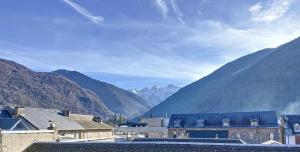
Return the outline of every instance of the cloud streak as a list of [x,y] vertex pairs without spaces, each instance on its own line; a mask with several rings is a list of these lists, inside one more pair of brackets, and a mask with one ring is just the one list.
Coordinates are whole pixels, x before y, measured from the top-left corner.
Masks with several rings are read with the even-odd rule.
[[156,7],[157,7],[161,14],[163,18],[168,18],[168,14],[169,10],[168,6],[165,0],[154,0],[154,3]]
[[71,0],[64,0],[65,3],[71,7],[77,12],[82,15],[86,18],[93,22],[94,23],[99,24],[103,22],[104,21],[104,17],[100,16],[96,16],[94,15],[89,11],[83,7],[76,3]]
[[154,0],[154,3],[157,8],[164,19],[170,18],[171,15],[169,14],[174,13],[175,16],[177,21],[178,21],[182,24],[185,24],[185,21],[183,19],[184,15],[183,14],[178,6],[177,1],[175,0]]
[[266,6],[261,3],[257,3],[249,8],[249,12],[251,13],[253,22],[254,21],[263,22],[265,22],[267,23],[275,21],[283,17],[290,8],[291,4],[295,1],[293,0],[277,0],[271,1],[269,0],[267,4],[266,2]]

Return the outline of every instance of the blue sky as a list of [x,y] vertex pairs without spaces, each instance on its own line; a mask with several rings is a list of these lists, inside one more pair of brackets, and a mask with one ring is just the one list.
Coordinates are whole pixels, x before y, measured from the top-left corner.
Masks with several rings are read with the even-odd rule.
[[[300,36],[300,1],[296,0],[171,0],[42,0],[28,0],[24,1],[16,0],[0,0],[0,58],[9,59],[25,65],[37,71],[52,71],[58,69],[76,70],[115,84],[125,88],[149,86],[156,84],[174,83],[178,85],[184,85],[194,81],[210,73],[226,63],[244,55],[254,52],[267,47],[275,47]],[[135,79],[140,80],[134,83]]]

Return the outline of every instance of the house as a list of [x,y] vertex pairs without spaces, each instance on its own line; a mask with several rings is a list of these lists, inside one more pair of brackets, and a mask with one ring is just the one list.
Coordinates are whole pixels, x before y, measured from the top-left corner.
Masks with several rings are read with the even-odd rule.
[[167,127],[169,122],[169,118],[158,117],[154,117],[152,118],[141,118],[140,122],[147,124],[148,127]]
[[152,118],[142,118],[137,122],[128,122],[123,124],[119,124],[117,128],[114,131],[115,136],[117,141],[120,140],[122,141],[127,140],[133,140],[137,138],[167,138],[168,136],[168,131],[167,127],[169,120],[169,118],[165,118],[157,117],[159,118],[154,118],[150,117]]
[[133,140],[137,138],[167,138],[168,136],[168,129],[165,127],[119,127],[114,130],[114,134],[116,138],[116,140]]
[[18,152],[22,151],[30,145],[35,142],[40,141],[55,141],[57,138],[56,134],[54,130],[39,130],[29,122],[25,119],[21,117],[16,117],[3,107],[0,107],[0,151],[3,152]]
[[282,140],[281,142],[285,144],[289,144],[293,145],[296,144],[300,144],[300,115],[282,115],[281,118],[281,136],[282,136],[281,140]]
[[24,120],[24,122],[28,122],[32,125],[35,130],[57,130],[59,140],[97,140],[112,139],[113,135],[113,127],[105,123],[101,122],[101,118],[92,116],[93,115],[87,115],[71,114],[70,111],[66,110],[47,109],[26,107],[23,108],[19,107],[7,107],[6,110],[10,112],[10,113],[14,118]]
[[239,139],[246,143],[251,144],[260,144],[265,142],[271,140],[279,141],[279,127],[276,112],[272,111],[263,111],[261,112],[242,112],[220,113],[211,113],[189,114],[173,114],[170,119],[168,127],[168,136],[171,138],[206,138]]

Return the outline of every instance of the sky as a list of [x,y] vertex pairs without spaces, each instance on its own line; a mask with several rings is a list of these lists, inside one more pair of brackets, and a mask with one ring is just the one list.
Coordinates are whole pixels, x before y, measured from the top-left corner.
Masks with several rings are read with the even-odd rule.
[[42,0],[28,0],[24,1],[16,0],[0,0],[0,58],[9,59],[24,65],[36,71],[48,72],[60,69],[76,70],[95,78],[112,83],[124,88],[140,88],[153,85],[164,85],[171,83],[182,86],[197,80],[207,75],[226,63],[248,54],[265,48],[276,47],[300,36],[300,0],[294,0],[167,0]]

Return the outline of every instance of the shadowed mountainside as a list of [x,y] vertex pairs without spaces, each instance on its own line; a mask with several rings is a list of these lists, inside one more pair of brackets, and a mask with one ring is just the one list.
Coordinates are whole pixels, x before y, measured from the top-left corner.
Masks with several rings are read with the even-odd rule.
[[11,61],[0,59],[0,104],[6,105],[9,104],[14,104],[18,106],[25,106],[47,108],[52,108],[64,110],[65,109],[69,109],[73,113],[93,114],[97,116],[107,117],[111,112],[99,98],[92,91],[83,89],[75,83],[55,73],[51,73],[35,72],[21,65]]
[[58,70],[53,72],[62,75],[78,84],[83,88],[91,90],[96,93],[96,94],[112,112],[117,113],[119,113],[127,116],[131,118],[138,116],[146,112],[150,109],[150,106],[140,97],[131,92],[128,91],[117,87],[111,84],[97,80],[91,78],[81,73],[74,71],[60,70]]
[[225,65],[211,74],[183,88],[160,104],[149,111],[147,114],[161,115],[165,112],[172,113],[187,113],[210,112],[221,112],[244,111],[273,110],[283,113],[300,113],[298,110],[300,107],[300,38],[273,49],[265,49],[238,59]]

